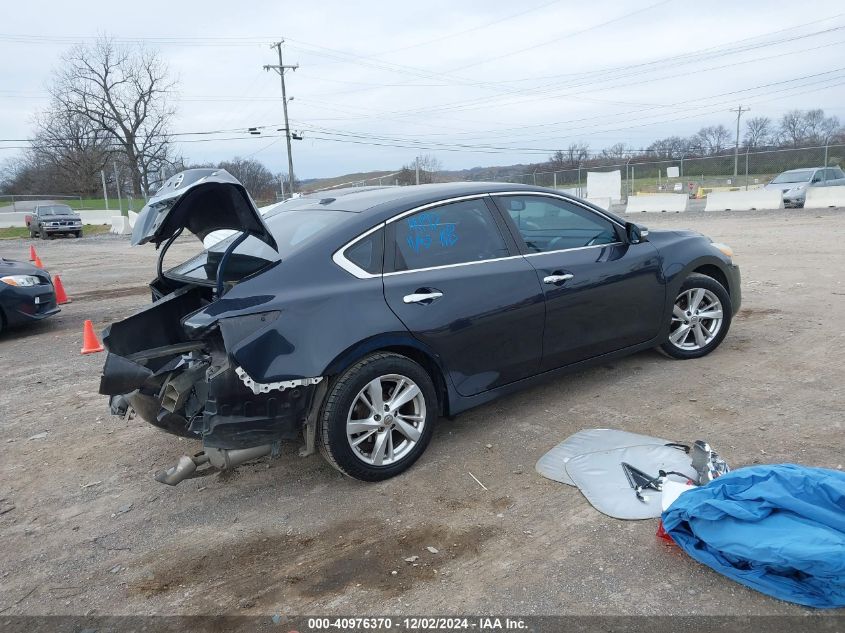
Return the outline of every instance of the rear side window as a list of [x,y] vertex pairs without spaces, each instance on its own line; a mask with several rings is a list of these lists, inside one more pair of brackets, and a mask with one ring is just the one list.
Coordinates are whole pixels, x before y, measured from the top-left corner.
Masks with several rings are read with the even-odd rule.
[[394,270],[401,271],[488,260],[509,255],[507,246],[495,221],[483,198],[451,203],[428,209],[403,218],[394,223]]
[[359,241],[344,251],[345,258],[358,267],[370,274],[378,274],[382,272],[384,239],[384,228],[379,230]]

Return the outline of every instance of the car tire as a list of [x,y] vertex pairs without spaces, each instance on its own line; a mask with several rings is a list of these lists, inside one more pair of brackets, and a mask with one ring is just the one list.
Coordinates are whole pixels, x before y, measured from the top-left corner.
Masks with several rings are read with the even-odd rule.
[[48,235],[46,231],[43,229],[41,229],[40,232],[40,239],[44,240],[48,239]]
[[399,474],[409,468],[424,451],[430,441],[438,414],[437,395],[431,378],[424,368],[407,357],[395,353],[381,352],[366,356],[331,381],[321,413],[318,434],[318,441],[321,452],[328,462],[347,476],[369,482],[385,480]]
[[81,231],[76,231],[78,232],[74,233],[75,238],[79,239],[80,238],[83,236],[83,232]]
[[668,356],[675,359],[690,359],[699,358],[707,355],[719,346],[730,328],[732,317],[732,307],[729,293],[723,285],[711,277],[693,272],[682,284],[675,300],[671,317],[669,336],[659,349]]

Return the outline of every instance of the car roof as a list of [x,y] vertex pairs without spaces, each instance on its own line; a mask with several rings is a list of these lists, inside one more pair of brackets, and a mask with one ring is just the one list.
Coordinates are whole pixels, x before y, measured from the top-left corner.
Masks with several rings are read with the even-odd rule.
[[476,194],[509,191],[544,191],[561,195],[560,191],[519,184],[495,182],[450,182],[405,186],[391,186],[351,187],[308,193],[285,202],[280,208],[291,209],[321,208],[360,213],[385,205],[400,207],[406,204],[424,204],[429,201],[433,202],[445,198]]

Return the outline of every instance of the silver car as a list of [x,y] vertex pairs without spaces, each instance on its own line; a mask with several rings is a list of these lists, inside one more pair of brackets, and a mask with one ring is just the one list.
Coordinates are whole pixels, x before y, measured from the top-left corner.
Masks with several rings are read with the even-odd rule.
[[800,208],[804,206],[808,187],[824,186],[845,185],[845,172],[838,167],[823,167],[796,169],[783,172],[776,177],[765,186],[765,190],[782,190],[784,207],[791,207]]

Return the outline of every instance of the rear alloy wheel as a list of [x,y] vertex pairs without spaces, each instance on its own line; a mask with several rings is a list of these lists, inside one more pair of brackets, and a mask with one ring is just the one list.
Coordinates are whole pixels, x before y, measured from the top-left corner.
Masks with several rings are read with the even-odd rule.
[[725,288],[713,278],[698,274],[692,274],[684,282],[674,303],[668,340],[661,345],[661,350],[672,358],[687,359],[703,357],[718,347],[726,335],[730,325],[732,312],[730,298]]
[[422,453],[430,440],[437,413],[436,394],[430,377],[422,367],[406,357],[391,353],[378,353],[364,358],[338,377],[329,390],[322,416],[320,443],[323,454],[332,465],[351,477],[365,481],[377,481],[393,477],[410,467]]

